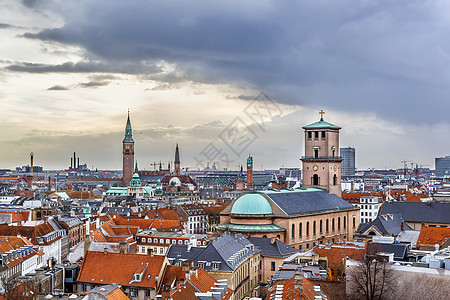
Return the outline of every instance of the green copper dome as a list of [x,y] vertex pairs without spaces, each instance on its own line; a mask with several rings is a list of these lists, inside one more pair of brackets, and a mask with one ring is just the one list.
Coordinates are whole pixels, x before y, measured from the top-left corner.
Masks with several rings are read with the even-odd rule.
[[250,155],[247,160],[247,162],[248,164],[253,163],[253,159]]
[[270,203],[263,195],[256,193],[249,193],[240,196],[233,205],[231,210],[231,214],[250,215],[268,215],[273,213]]
[[338,129],[338,130],[342,128],[340,127],[325,121],[322,118],[320,121],[307,125],[301,128],[306,129],[325,128]]

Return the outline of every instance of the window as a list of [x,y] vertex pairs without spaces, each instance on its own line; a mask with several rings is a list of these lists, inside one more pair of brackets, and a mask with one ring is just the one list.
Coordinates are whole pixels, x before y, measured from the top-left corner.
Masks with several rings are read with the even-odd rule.
[[319,156],[319,149],[314,149],[314,158],[318,158]]
[[329,221],[327,218],[326,223],[326,233],[330,232],[329,231]]
[[309,249],[309,244],[306,244],[306,248]]
[[316,233],[316,221],[313,221],[313,234],[315,237]]
[[353,228],[357,227],[356,226],[356,218],[357,217],[353,216]]
[[299,237],[302,237],[302,223],[299,223]]
[[308,138],[310,141],[312,137],[312,133],[310,130],[308,133]]
[[164,239],[160,239],[159,243],[162,244],[164,244]]
[[130,288],[130,296],[132,297],[136,297],[138,296],[138,292],[137,288]]
[[332,231],[335,231],[335,218],[332,218]]
[[178,244],[181,245],[183,245],[183,240],[178,240]]
[[322,139],[325,139],[326,135],[325,131],[322,131],[321,134]]
[[212,264],[212,270],[218,270],[219,268],[220,263],[214,262]]
[[141,240],[144,244],[146,242],[146,238],[142,238]]
[[319,231],[321,235],[323,232],[323,220],[320,220]]
[[163,254],[164,252],[164,248],[163,247],[159,248],[160,250],[160,254]]
[[[334,174],[333,179],[333,185],[337,185],[337,176],[338,175]],[[334,152],[333,155],[334,157]]]
[[293,240],[295,237],[295,226],[293,223],[291,227],[292,227],[291,237],[292,237]]
[[271,263],[271,271],[275,271],[275,263],[273,260]]
[[82,292],[86,292],[86,288],[87,290],[86,285],[86,284],[83,283],[81,286],[81,290]]
[[315,139],[318,139],[319,137],[319,132],[317,131],[314,132],[315,136]]
[[340,227],[342,226],[340,226],[341,220],[341,219],[342,218],[338,217],[338,224],[337,222],[338,231],[340,231]]
[[319,176],[316,174],[313,175],[313,179],[312,182],[313,180],[313,185],[319,185]]
[[307,222],[306,227],[306,236],[309,236],[309,222]]
[[344,216],[343,221],[343,227],[345,231],[346,228],[346,216]]
[[154,238],[153,241],[154,243],[158,243],[158,238]]
[[200,262],[199,260],[198,265],[199,268],[204,268],[205,266],[205,262]]
[[170,240],[168,239],[166,239],[166,244],[170,244]]

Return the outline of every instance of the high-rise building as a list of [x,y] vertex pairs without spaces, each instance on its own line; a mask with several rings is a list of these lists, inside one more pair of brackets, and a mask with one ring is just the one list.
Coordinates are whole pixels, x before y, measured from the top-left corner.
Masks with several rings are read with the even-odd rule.
[[340,148],[340,154],[343,160],[342,163],[342,176],[354,176],[355,174],[356,167],[355,166],[355,148],[349,147],[345,147],[347,148]]
[[305,132],[305,156],[302,157],[303,168],[302,172],[303,176],[303,187],[309,188],[313,187],[323,189],[331,193],[341,196],[341,165],[342,159],[339,155],[339,133],[340,127],[324,121],[323,116],[324,112],[320,110],[321,117],[319,121],[302,127]]
[[447,174],[449,174],[450,176],[450,156],[444,156],[446,157],[435,158],[435,164],[436,176],[439,177],[443,177]]
[[129,115],[129,111],[125,131],[125,136],[123,140],[123,174],[122,185],[127,186],[130,182],[134,172],[134,141],[132,135],[132,129]]

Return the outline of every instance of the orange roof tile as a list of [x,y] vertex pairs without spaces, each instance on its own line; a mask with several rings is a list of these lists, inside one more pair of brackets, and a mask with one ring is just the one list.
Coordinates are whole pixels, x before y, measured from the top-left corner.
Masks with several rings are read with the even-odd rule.
[[450,238],[450,228],[438,227],[426,227],[421,229],[417,243],[417,245],[433,245],[437,244],[441,245],[445,242]]
[[[166,258],[163,256],[154,256],[135,254],[112,253],[94,252],[88,251],[82,265],[78,278],[79,282],[99,284],[110,284],[114,283],[127,286],[148,287],[156,287],[157,283],[155,278],[159,276],[161,269],[166,265]],[[137,270],[141,270],[142,265],[145,269],[141,281],[133,281],[133,277]]]
[[354,259],[359,260],[363,257],[365,250],[364,248],[356,248],[352,246],[351,247],[347,247],[343,245],[336,245],[335,247],[333,244],[331,248],[320,247],[315,247],[314,249],[320,257],[326,257],[328,264],[328,268],[337,269],[343,268],[344,262],[344,258],[348,257]]

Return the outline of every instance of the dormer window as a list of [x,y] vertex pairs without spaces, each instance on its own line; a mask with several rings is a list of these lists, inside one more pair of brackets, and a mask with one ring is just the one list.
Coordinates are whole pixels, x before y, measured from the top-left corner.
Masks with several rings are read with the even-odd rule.
[[134,274],[134,280],[136,281],[140,281],[140,274]]

